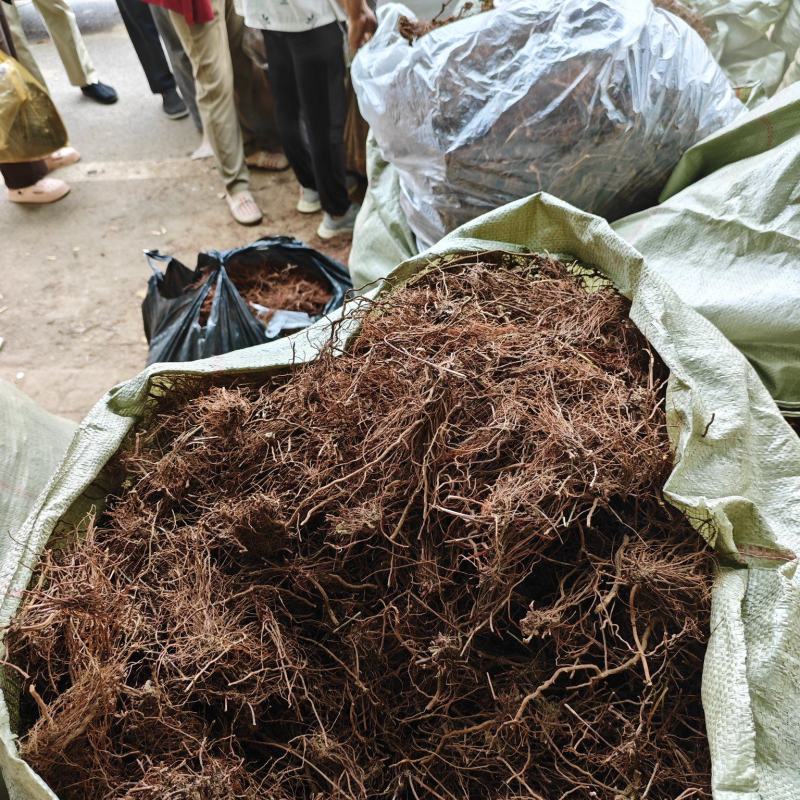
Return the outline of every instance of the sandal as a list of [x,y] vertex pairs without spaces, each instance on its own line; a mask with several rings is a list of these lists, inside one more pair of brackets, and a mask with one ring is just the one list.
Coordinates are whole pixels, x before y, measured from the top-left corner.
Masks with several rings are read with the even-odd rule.
[[80,154],[74,147],[66,146],[57,150],[44,158],[45,162],[49,171],[68,166],[77,162],[82,158]]
[[7,194],[9,201],[22,204],[46,204],[55,202],[61,199],[69,193],[71,187],[62,180],[45,177],[30,186],[17,189],[8,189]]
[[244,225],[253,225],[257,224],[262,220],[263,216],[251,193],[245,190],[234,195],[227,194],[226,198],[232,216],[237,223]]
[[289,168],[289,164],[288,160],[283,152],[273,152],[261,150],[251,154],[246,157],[246,165],[251,168],[260,169],[270,171],[283,171]]

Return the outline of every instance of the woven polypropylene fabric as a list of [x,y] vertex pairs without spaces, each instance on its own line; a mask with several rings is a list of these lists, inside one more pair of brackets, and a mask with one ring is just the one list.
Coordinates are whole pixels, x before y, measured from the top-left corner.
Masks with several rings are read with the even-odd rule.
[[72,422],[47,413],[11,384],[0,380],[0,558],[8,540],[23,523],[35,501],[61,459],[77,426]]
[[800,252],[800,84],[793,85],[762,106],[688,151],[674,172],[664,192],[661,205],[616,222],[613,229],[646,256],[649,266],[662,275],[684,301],[716,325],[750,360],[778,403],[789,412],[800,412]]
[[[704,674],[704,705],[711,746],[715,800],[787,800],[800,797],[800,771],[796,767],[800,733],[794,714],[800,690],[800,595],[795,577],[800,534],[800,440],[783,420],[772,398],[744,356],[709,322],[682,301],[659,274],[647,266],[643,257],[604,222],[546,195],[534,195],[465,225],[427,252],[402,263],[391,277],[401,282],[426,268],[431,256],[485,249],[523,249],[568,255],[596,268],[632,301],[631,316],[671,370],[666,406],[675,450],[675,467],[665,487],[666,498],[685,511],[733,567],[722,571],[715,586],[711,636]],[[55,527],[70,509],[84,508],[105,465],[145,407],[154,378],[184,373],[257,372],[308,360],[331,333],[324,320],[293,338],[191,364],[156,365],[103,398],[83,423],[54,479],[20,532],[18,549],[7,551],[0,575],[0,627],[13,617],[35,561]],[[54,796],[15,752],[4,695],[0,697],[0,764],[13,800],[52,800]],[[353,324],[337,328],[342,341],[356,332]]]

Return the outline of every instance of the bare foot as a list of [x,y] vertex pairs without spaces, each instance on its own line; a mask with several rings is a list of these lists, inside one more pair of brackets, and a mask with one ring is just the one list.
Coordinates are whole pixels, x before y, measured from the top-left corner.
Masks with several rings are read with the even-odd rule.
[[262,219],[262,213],[255,201],[252,195],[249,191],[243,191],[233,195],[226,195],[227,202],[232,216],[237,223],[244,225],[254,225],[259,223]]
[[191,160],[200,160],[212,157],[214,155],[210,144],[206,138],[204,137],[200,145],[195,149],[191,155]]

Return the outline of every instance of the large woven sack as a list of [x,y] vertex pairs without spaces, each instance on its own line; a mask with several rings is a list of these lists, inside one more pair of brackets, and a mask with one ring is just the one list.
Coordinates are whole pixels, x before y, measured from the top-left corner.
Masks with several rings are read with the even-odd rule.
[[[794,713],[800,702],[800,578],[796,554],[800,547],[800,441],[787,425],[752,367],[715,327],[679,299],[662,277],[603,221],[546,195],[537,195],[498,210],[457,230],[429,251],[404,262],[392,273],[397,282],[423,271],[433,255],[489,249],[545,251],[574,258],[597,269],[632,301],[631,317],[671,370],[667,399],[668,420],[675,450],[675,466],[664,488],[666,499],[686,512],[726,559],[714,587],[711,628],[703,681],[703,699],[712,757],[715,800],[794,800],[800,796],[800,772],[795,765],[800,736]],[[324,320],[290,338],[198,362],[153,365],[100,400],[83,422],[55,476],[12,541],[0,553],[0,627],[12,619],[40,554],[53,533],[68,530],[89,508],[101,506],[111,475],[103,469],[153,399],[153,388],[166,392],[175,376],[267,372],[312,359],[334,330],[342,347],[358,332],[351,316],[333,328]],[[54,795],[19,756],[10,726],[9,694],[0,695],[0,766],[13,800],[53,800]]]
[[800,414],[800,195],[800,83],[796,83],[687,152],[672,175],[657,206],[614,223],[614,230],[646,256],[651,267],[662,275],[684,301],[712,322],[750,359],[779,405],[788,413]]
[[0,380],[0,541],[13,536],[24,521],[64,454],[77,426],[72,422],[48,413],[10,383]]
[[[800,85],[796,83],[686,151],[661,193],[662,204],[614,222],[612,228],[645,256],[649,266],[659,273],[685,302],[712,322],[747,356],[782,409],[788,414],[800,415],[800,254]],[[402,211],[399,172],[383,159],[374,141],[368,146],[370,186],[357,222],[349,264],[354,287],[359,289],[389,274],[399,262],[415,255],[419,248]]]

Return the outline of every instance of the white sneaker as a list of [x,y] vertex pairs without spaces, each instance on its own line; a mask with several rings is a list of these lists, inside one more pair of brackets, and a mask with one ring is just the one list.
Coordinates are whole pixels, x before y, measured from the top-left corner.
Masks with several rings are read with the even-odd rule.
[[352,235],[356,218],[361,207],[355,204],[351,204],[345,215],[338,217],[331,216],[326,212],[320,225],[317,231],[318,236],[324,239],[331,239],[342,236],[347,236]]
[[305,214],[318,213],[321,209],[321,205],[319,193],[314,190],[305,187],[301,187],[300,192],[300,196],[296,207],[298,212]]

